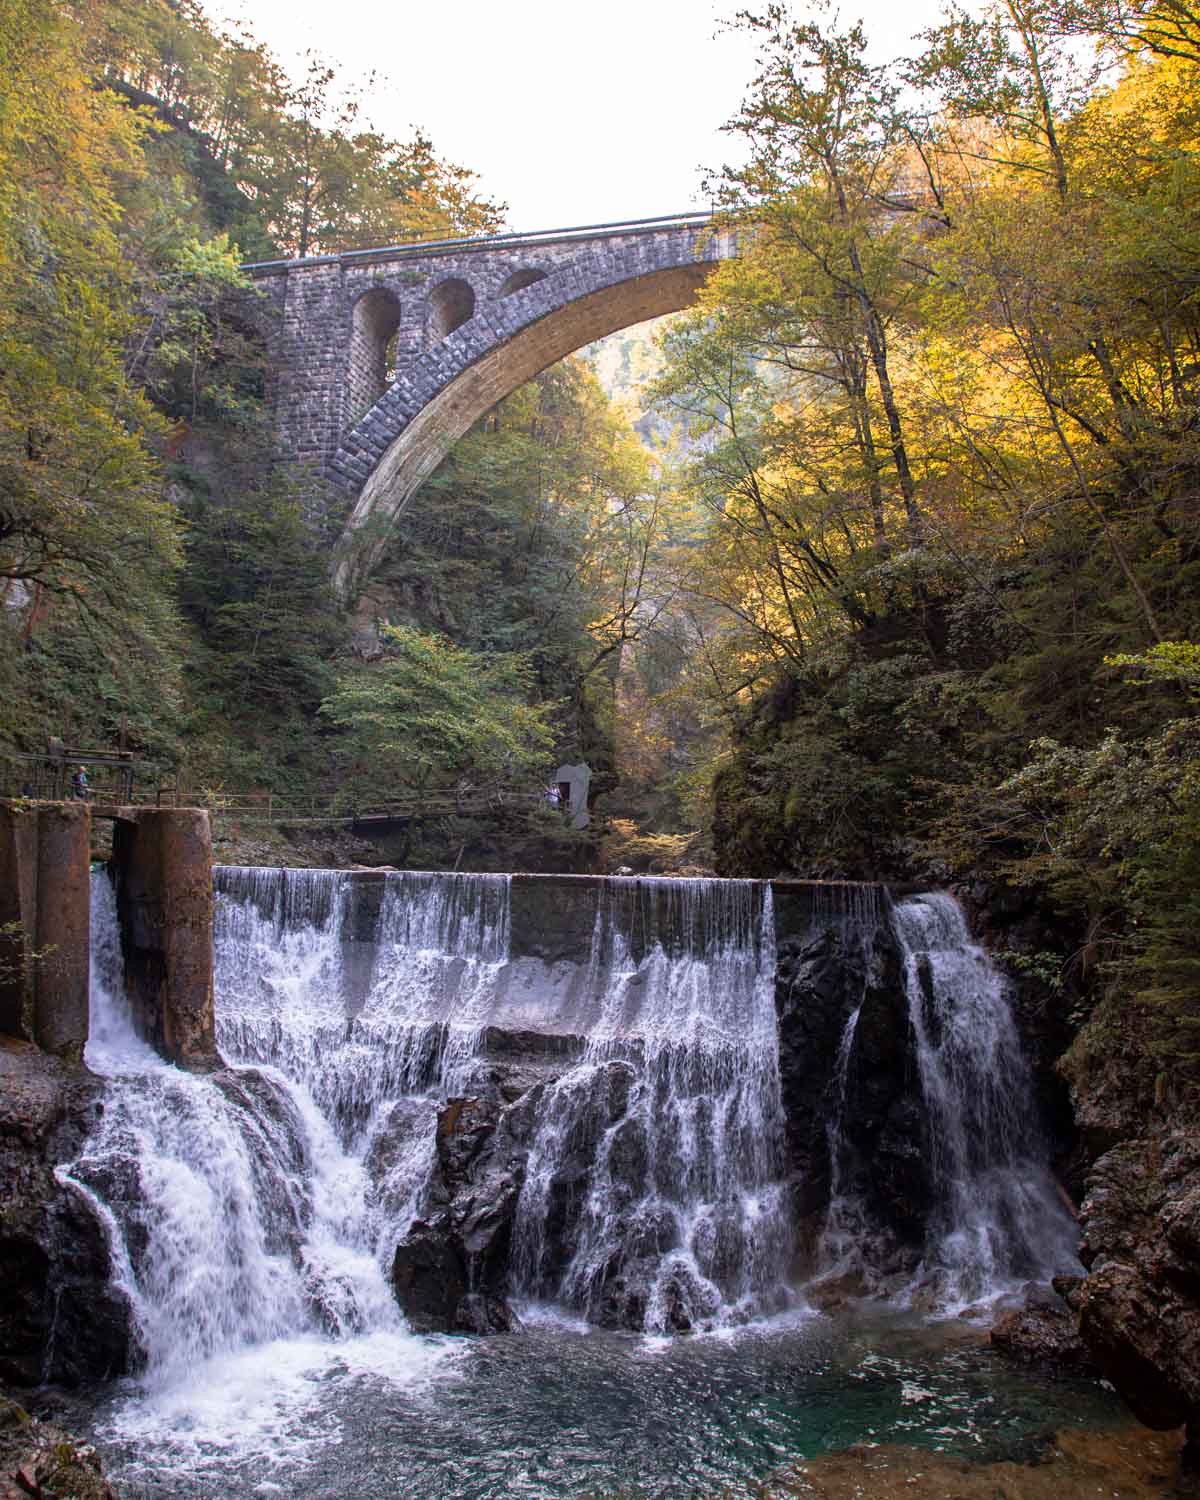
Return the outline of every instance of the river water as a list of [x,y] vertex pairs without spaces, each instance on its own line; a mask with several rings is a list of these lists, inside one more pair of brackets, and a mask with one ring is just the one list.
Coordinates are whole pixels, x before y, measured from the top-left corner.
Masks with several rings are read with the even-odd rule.
[[[436,1500],[531,1497],[748,1495],[795,1461],[858,1441],[903,1442],[991,1457],[1024,1453],[1051,1426],[1112,1420],[1112,1398],[1091,1382],[1052,1382],[1004,1369],[971,1323],[866,1304],[837,1320],[810,1311],[787,1277],[789,1250],[773,997],[774,940],[769,888],[746,882],[609,883],[599,899],[589,961],[554,991],[586,1033],[582,1052],[543,1087],[514,1233],[513,1292],[522,1331],[482,1340],[412,1334],[386,1280],[394,1243],[427,1206],[437,1102],[477,1082],[486,1027],[525,1003],[510,952],[506,877],[389,877],[368,961],[352,937],[346,879],[331,872],[219,871],[216,1026],[230,1071],[196,1078],[161,1063],[135,1035],[124,1001],[111,888],[95,876],[91,1066],[109,1078],[105,1112],[79,1160],[63,1172],[104,1219],[146,1359],[140,1375],[97,1394],[88,1423],[129,1496],[289,1495],[301,1500],[413,1495]],[[1017,1126],[1027,1083],[1003,993],[947,897],[899,912],[925,1097],[946,1144],[938,1163],[945,1190],[926,1256],[945,1283],[947,1309],[1070,1263],[1072,1251],[1033,1136]],[[636,1265],[642,1293],[621,1310],[632,1331],[597,1328],[608,1264]],[[548,1205],[570,1172],[569,1256],[548,1254]],[[622,1080],[616,1121],[595,1129],[597,1078]],[[1001,1096],[980,1101],[978,1066],[1003,1076]],[[842,1213],[839,1252],[853,1219]]]

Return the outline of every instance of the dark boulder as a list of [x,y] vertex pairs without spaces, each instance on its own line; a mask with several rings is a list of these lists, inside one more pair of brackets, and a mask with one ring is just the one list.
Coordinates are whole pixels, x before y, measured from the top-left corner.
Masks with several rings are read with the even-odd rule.
[[111,1264],[105,1232],[81,1191],[56,1178],[54,1167],[75,1158],[103,1100],[103,1085],[80,1065],[59,1060],[25,1043],[0,1039],[0,1221],[0,1377],[22,1386],[49,1382],[71,1385],[126,1373],[138,1355],[128,1300],[110,1284]]
[[990,1341],[993,1348],[1008,1360],[1019,1364],[1036,1365],[1083,1374],[1097,1373],[1090,1354],[1079,1333],[1076,1318],[1061,1297],[1040,1287],[1027,1289],[1022,1306],[1003,1314],[990,1331]]
[[830,1167],[827,1127],[835,1102],[832,1091],[839,1047],[849,1018],[857,1006],[866,982],[865,964],[857,944],[848,944],[846,932],[836,923],[815,923],[805,934],[780,943],[776,971],[776,1009],[778,1018],[781,1091],[785,1116],[789,1174],[797,1218],[801,1223],[822,1213],[828,1201]]
[[882,924],[874,937],[846,1073],[842,1121],[843,1150],[842,1185],[858,1199],[881,1244],[888,1244],[891,1259],[897,1245],[919,1250],[934,1201],[925,1105],[922,1093],[899,945],[890,924]]
[[444,1224],[433,1224],[417,1221],[397,1246],[393,1259],[392,1279],[398,1302],[412,1330],[418,1333],[455,1332],[459,1306],[467,1295],[466,1273],[461,1254]]
[[487,1333],[508,1331],[519,1325],[506,1299],[512,1229],[524,1174],[532,1115],[523,1097],[507,1107],[499,1096],[451,1099],[437,1114],[434,1170],[427,1190],[428,1216],[415,1222],[396,1247],[391,1275],[398,1302],[411,1326],[416,1332]]
[[[801,1229],[801,1264],[811,1256],[830,1201],[833,1155],[836,1150],[840,1190],[860,1202],[873,1233],[860,1247],[868,1259],[876,1248],[891,1273],[907,1245],[911,1256],[920,1248],[931,1203],[927,1142],[899,945],[885,904],[874,914],[861,911],[815,915],[806,931],[781,943],[777,968],[776,1003],[779,1020],[781,1082],[787,1134],[788,1164],[796,1220]],[[842,1075],[839,1063],[849,1020],[859,1013]]]
[[1068,1289],[1068,1301],[1078,1317],[1080,1334],[1096,1365],[1145,1425],[1163,1430],[1187,1423],[1191,1445],[1200,1433],[1200,1258],[1197,1254],[1200,1165],[1200,1135],[1176,1130],[1125,1142],[1106,1153],[1093,1167],[1081,1213],[1083,1239],[1080,1252],[1089,1275]]

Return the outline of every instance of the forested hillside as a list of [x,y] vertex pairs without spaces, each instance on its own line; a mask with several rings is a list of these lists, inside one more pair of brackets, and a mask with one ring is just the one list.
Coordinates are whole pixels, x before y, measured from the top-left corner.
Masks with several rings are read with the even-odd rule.
[[1004,0],[979,16],[954,8],[912,61],[873,66],[861,28],[793,19],[778,6],[740,22],[758,34],[761,67],[730,130],[745,145],[746,165],[713,183],[746,253],[719,269],[694,312],[672,327],[658,394],[709,441],[685,478],[704,544],[677,561],[680,588],[710,606],[715,628],[698,639],[687,671],[722,709],[731,746],[715,766],[716,852],[722,872],[987,879],[1025,888],[1065,916],[1060,945],[1031,960],[1056,987],[1100,973],[1122,1006],[1088,1036],[1149,1059],[1140,1084],[1195,1077],[1200,1006],[1196,851],[1200,820],[1200,648],[1195,644],[1200,600],[1200,302],[1200,20],[1187,6]]
[[316,59],[296,81],[253,38],[218,34],[197,6],[152,1],[51,6],[7,1],[0,10],[0,495],[2,749],[40,751],[53,733],[76,745],[110,746],[122,731],[137,755],[218,799],[223,791],[316,795],[349,807],[374,794],[472,779],[541,780],[563,754],[611,765],[612,684],[640,592],[638,567],[657,509],[645,455],[583,364],[564,364],[501,406],[432,482],[432,499],[395,540],[355,622],[336,610],[326,580],[335,517],[324,518],[317,476],[274,460],[262,355],[245,303],[256,294],[238,267],[247,258],[314,253],[497,228],[505,210],[476,193],[472,172],[441,160],[425,136],[394,142],[374,131],[334,70]]

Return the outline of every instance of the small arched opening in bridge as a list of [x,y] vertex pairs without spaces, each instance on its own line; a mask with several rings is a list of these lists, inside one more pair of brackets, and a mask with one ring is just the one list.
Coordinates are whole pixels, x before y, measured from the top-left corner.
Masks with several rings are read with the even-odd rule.
[[475,309],[475,293],[469,283],[460,278],[450,278],[436,285],[430,294],[430,333],[433,341],[440,341],[453,332],[473,316]]
[[535,268],[528,268],[515,271],[505,280],[499,290],[498,297],[503,298],[545,279],[548,273],[543,270]]
[[396,346],[402,308],[398,297],[386,287],[376,287],[367,291],[354,305],[347,377],[347,425],[351,425],[378,400],[395,376]]

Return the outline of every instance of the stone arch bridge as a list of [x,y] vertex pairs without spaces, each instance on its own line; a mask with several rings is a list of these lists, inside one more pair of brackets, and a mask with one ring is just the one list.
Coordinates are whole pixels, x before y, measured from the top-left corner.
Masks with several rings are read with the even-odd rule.
[[265,298],[270,393],[282,455],[311,465],[347,494],[352,504],[334,562],[334,586],[345,601],[353,600],[381,550],[392,522],[457,439],[498,401],[559,359],[602,336],[690,305],[716,262],[735,253],[732,233],[715,231],[704,214],[372,249],[311,258],[253,263],[244,267]]

